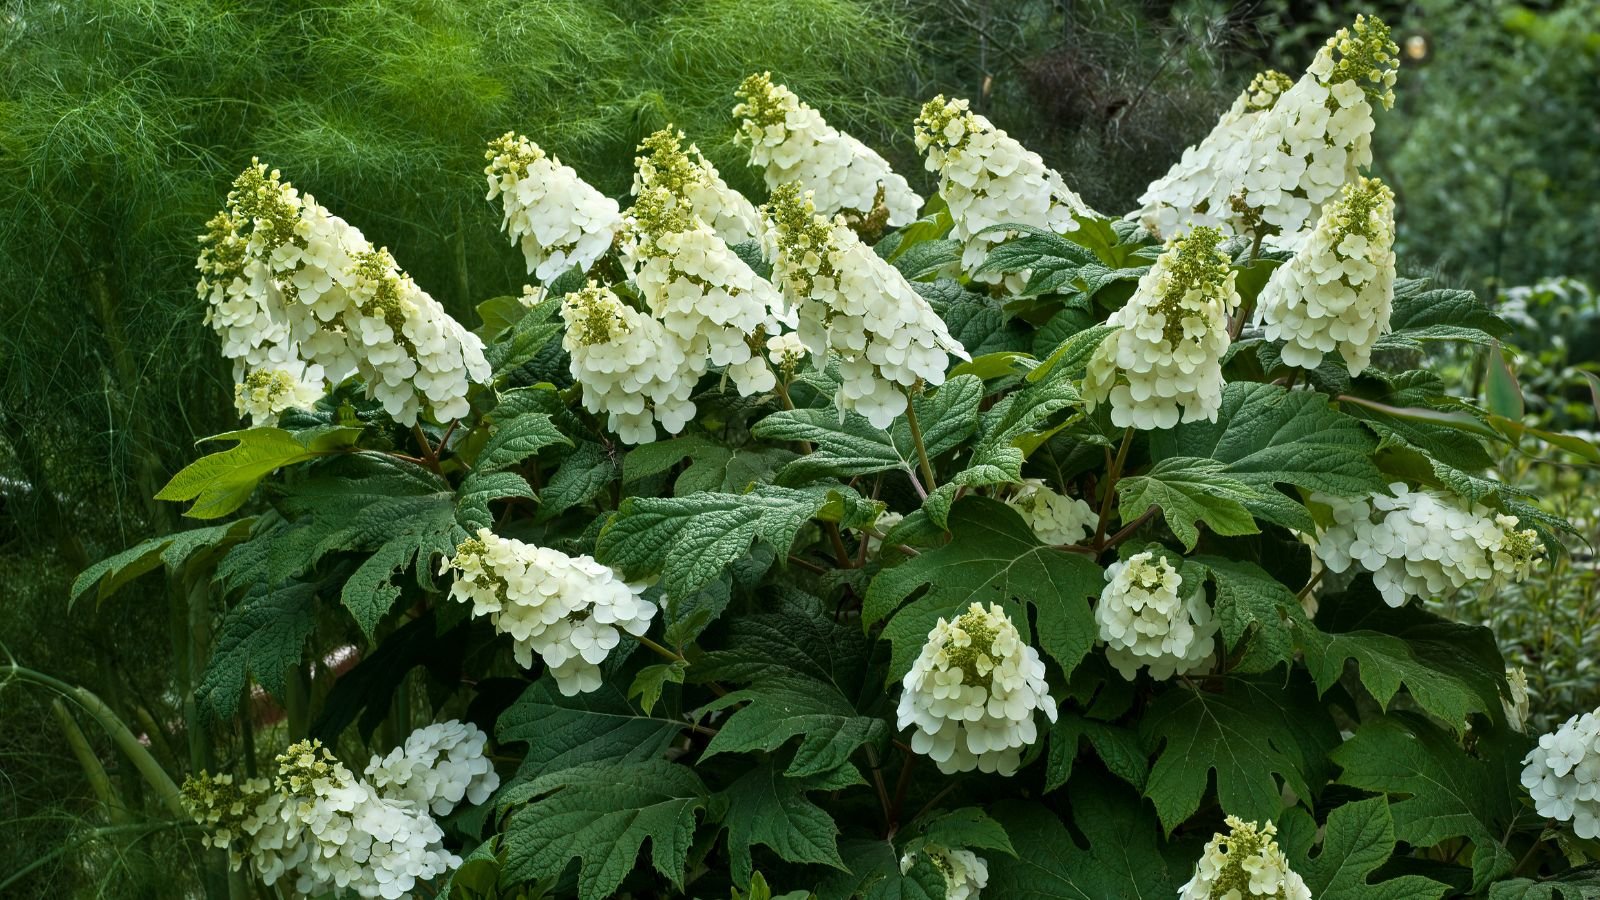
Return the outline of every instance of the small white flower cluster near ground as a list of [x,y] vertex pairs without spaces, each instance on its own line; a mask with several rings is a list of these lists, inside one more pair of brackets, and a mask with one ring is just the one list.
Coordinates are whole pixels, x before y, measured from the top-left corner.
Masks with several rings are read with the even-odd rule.
[[1230,830],[1228,834],[1217,833],[1205,847],[1191,880],[1180,888],[1179,900],[1312,900],[1312,894],[1300,875],[1290,868],[1287,858],[1275,841],[1276,828],[1270,821],[1263,827],[1229,815],[1225,821]]
[[734,94],[741,101],[732,111],[740,120],[736,140],[750,149],[750,164],[762,168],[768,190],[792,183],[812,193],[817,209],[828,216],[847,212],[864,217],[882,209],[888,225],[894,228],[915,221],[924,202],[881,156],[854,138],[829,126],[821,115],[784,86],[773,84],[769,72],[747,77]]
[[1317,533],[1312,549],[1328,570],[1340,574],[1356,563],[1371,574],[1375,585],[1390,606],[1400,607],[1412,597],[1439,598],[1472,583],[1504,577],[1520,581],[1541,563],[1544,549],[1536,530],[1519,528],[1519,518],[1468,504],[1440,491],[1411,489],[1399,482],[1389,485],[1390,493],[1352,499],[1317,494],[1311,499],[1330,508],[1333,524]]
[[1600,710],[1571,718],[1553,732],[1541,736],[1536,747],[1523,758],[1522,784],[1529,792],[1539,815],[1565,822],[1570,822],[1577,837],[1587,840],[1600,838]]
[[485,157],[490,161],[485,170],[489,186],[488,199],[502,198],[504,214],[503,228],[524,253],[528,271],[546,284],[575,266],[586,271],[609,249],[622,222],[619,205],[581,179],[576,172],[524,137],[509,132],[491,143]]
[[1034,712],[1041,709],[1053,723],[1057,710],[1045,680],[1045,667],[1037,651],[1022,641],[1021,635],[1000,606],[975,604],[952,622],[941,617],[903,681],[904,691],[898,709],[899,728],[914,727],[911,748],[933,759],[942,773],[978,770],[1009,775],[1018,769],[1022,749],[1038,741]]
[[792,183],[776,188],[763,212],[772,225],[764,241],[767,254],[773,261],[773,273],[798,314],[800,340],[819,359],[830,349],[839,355],[842,384],[836,401],[842,409],[858,411],[877,428],[887,428],[907,407],[907,391],[922,383],[933,387],[943,383],[950,354],[969,358],[960,343],[951,336],[944,322],[898,270],[876,254],[838,217],[831,220],[817,214],[813,201]]
[[[944,878],[946,888],[945,900],[979,900],[981,890],[988,884],[988,868],[986,860],[969,850],[956,848],[946,848],[930,844],[924,846],[920,852],[926,855],[933,866]],[[916,862],[917,853],[907,853],[901,857],[900,866],[902,874],[907,873]]]
[[481,341],[445,313],[443,308],[399,269],[386,249],[375,248],[356,229],[283,181],[280,173],[255,160],[235,181],[225,210],[209,221],[197,267],[202,274],[197,293],[208,302],[207,320],[222,339],[224,357],[234,361],[237,409],[258,425],[273,422],[285,409],[307,405],[326,391],[322,382],[337,383],[356,373],[396,421],[412,425],[423,411],[444,422],[468,413],[467,390],[490,376]]
[[1093,533],[1098,523],[1098,513],[1082,499],[1064,496],[1050,489],[1042,479],[1023,479],[1022,484],[1005,502],[1019,512],[1042,543],[1054,545],[1077,544]]
[[585,288],[564,296],[560,312],[567,327],[562,342],[570,357],[570,371],[581,388],[584,407],[591,413],[608,415],[607,427],[625,443],[640,444],[655,441],[657,421],[670,433],[677,434],[694,416],[696,408],[691,398],[698,379],[704,372],[704,356],[691,360],[687,347],[656,319],[625,304],[611,289],[591,283]]
[[1105,642],[1107,659],[1127,680],[1133,680],[1141,666],[1147,667],[1151,677],[1162,681],[1176,674],[1187,674],[1208,668],[1214,657],[1218,624],[1206,600],[1203,582],[1185,589],[1180,572],[1164,558],[1147,551],[1112,564],[1105,572],[1107,584],[1094,611],[1100,639]]
[[1241,150],[1249,145],[1249,137],[1256,123],[1295,82],[1282,72],[1268,70],[1257,75],[1207,136],[1199,144],[1190,146],[1164,176],[1151,184],[1139,199],[1140,208],[1128,216],[1158,238],[1165,239],[1179,235],[1196,226],[1223,226],[1229,223],[1228,200],[1247,160]]
[[498,536],[486,528],[460,544],[453,559],[444,562],[440,573],[455,572],[451,598],[472,604],[474,616],[489,616],[497,632],[512,636],[517,663],[528,668],[537,652],[566,696],[597,690],[602,683],[599,665],[619,643],[622,631],[637,636],[644,634],[657,610],[654,604],[640,597],[645,586],[625,583],[611,569],[586,556],[574,556]]
[[291,878],[293,891],[309,896],[345,891],[364,898],[409,899],[416,888],[457,868],[462,861],[443,847],[443,833],[433,816],[449,814],[464,798],[475,804],[485,802],[500,782],[483,752],[488,737],[474,726],[451,720],[421,729],[387,757],[373,756],[366,781],[356,777],[316,741],[301,741],[279,756],[276,778],[249,779],[237,785],[229,774],[212,776],[203,772],[185,781],[182,798],[197,823],[205,829],[204,844],[227,850],[235,870],[247,863],[268,886]]
[[1352,377],[1367,368],[1377,338],[1389,330],[1395,274],[1393,191],[1376,178],[1359,178],[1344,187],[1338,199],[1324,206],[1316,227],[1291,261],[1275,270],[1259,297],[1257,316],[1269,341],[1283,341],[1282,358],[1285,365],[1316,369],[1326,354],[1338,350]]
[[731,245],[759,238],[760,220],[756,207],[744,196],[726,185],[717,170],[693,144],[683,150],[684,133],[669,128],[657,131],[645,139],[639,147],[632,193],[636,198],[652,188],[665,188],[673,198],[682,198],[694,215],[712,228],[720,239]]
[[[916,147],[926,154],[926,168],[940,174],[940,194],[947,202],[954,224],[950,237],[963,243],[962,269],[971,271],[983,263],[992,248],[1012,235],[1006,232],[981,233],[995,225],[1024,224],[1058,234],[1078,229],[1074,215],[1093,215],[1092,211],[1041,158],[982,116],[971,112],[967,100],[947,100],[941,94],[925,104],[915,123]],[[973,275],[975,280],[999,283],[1004,279],[1009,289],[1018,290],[1025,284],[1027,273]]]
[[1228,316],[1240,303],[1228,255],[1219,249],[1223,236],[1217,228],[1202,227],[1172,241],[1140,281],[1131,300],[1109,317],[1106,324],[1120,327],[1103,341],[1088,365],[1084,396],[1090,410],[1109,399],[1113,424],[1145,430],[1172,427],[1181,421],[1216,420],[1224,384],[1220,361],[1230,344]]

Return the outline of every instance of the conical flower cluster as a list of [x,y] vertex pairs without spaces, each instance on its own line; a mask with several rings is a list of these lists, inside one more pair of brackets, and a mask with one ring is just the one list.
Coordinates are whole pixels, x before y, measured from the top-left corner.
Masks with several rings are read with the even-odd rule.
[[812,194],[817,209],[827,216],[848,212],[864,218],[880,210],[891,228],[915,221],[924,202],[881,156],[854,138],[829,126],[821,115],[784,86],[772,83],[769,72],[747,77],[734,94],[741,101],[732,111],[740,120],[736,140],[749,147],[751,165],[762,168],[768,190],[791,183]]
[[[945,900],[979,900],[981,891],[988,883],[988,861],[969,850],[928,844],[923,846],[919,852],[927,856],[930,862],[943,878],[945,883]],[[900,866],[902,874],[907,873],[915,863],[918,853],[907,853],[901,857]]]
[[607,252],[623,222],[618,204],[582,180],[572,168],[564,165],[526,138],[509,132],[491,143],[485,157],[490,161],[485,170],[489,186],[488,199],[502,198],[504,213],[503,229],[524,254],[528,271],[547,284],[573,267],[586,271]]
[[1121,327],[1105,339],[1089,362],[1084,395],[1090,409],[1109,399],[1115,425],[1145,430],[1172,427],[1181,421],[1216,420],[1224,384],[1220,361],[1229,346],[1228,317],[1240,303],[1228,255],[1220,250],[1221,231],[1204,226],[1173,240],[1140,281],[1132,298],[1108,318],[1107,324]]
[[1282,358],[1286,365],[1316,369],[1326,354],[1338,350],[1352,377],[1367,368],[1377,338],[1389,330],[1395,275],[1393,192],[1378,179],[1360,178],[1344,187],[1339,198],[1324,207],[1315,229],[1290,262],[1276,269],[1259,297],[1257,311],[1268,341],[1283,341]]
[[1525,756],[1521,782],[1528,791],[1540,816],[1571,823],[1577,837],[1587,840],[1600,838],[1600,710],[1571,718],[1553,732],[1541,736],[1536,747]]
[[692,143],[686,151],[682,146],[683,133],[668,128],[653,133],[640,145],[632,191],[633,196],[640,197],[653,188],[665,188],[672,197],[681,198],[695,216],[711,227],[720,239],[731,245],[758,238],[761,230],[758,210],[749,200],[726,185],[717,170]]
[[[1007,232],[985,230],[1004,224],[1024,224],[1059,234],[1077,229],[1076,215],[1091,215],[1092,211],[1041,158],[982,116],[970,112],[967,100],[946,100],[941,94],[925,104],[914,126],[917,149],[926,153],[926,168],[939,174],[941,195],[947,203],[954,223],[950,237],[963,243],[962,269],[972,271],[984,262],[992,248],[1013,235]],[[1026,272],[1003,276],[1011,289],[1020,289],[1026,280]],[[973,275],[976,280],[1000,283],[1002,275],[988,273]]]
[[1415,491],[1399,482],[1389,485],[1390,494],[1376,493],[1366,498],[1349,499],[1316,494],[1311,499],[1330,508],[1333,524],[1317,532],[1312,551],[1331,572],[1342,573],[1356,563],[1372,574],[1374,583],[1390,606],[1400,607],[1412,597],[1439,598],[1472,583],[1503,577],[1522,581],[1541,563],[1544,549],[1536,531],[1520,528],[1517,516],[1498,514],[1481,505],[1468,505],[1443,492],[1429,490]]
[[403,424],[413,424],[424,410],[441,422],[466,415],[468,386],[490,377],[481,341],[445,313],[442,307],[400,270],[386,249],[374,248],[357,230],[281,179],[280,173],[256,161],[236,179],[225,209],[210,221],[201,240],[199,295],[209,303],[207,320],[222,339],[224,356],[234,362],[237,406],[259,425],[323,392],[317,382],[337,383],[357,373],[391,416]]
[[511,635],[518,664],[530,668],[535,652],[542,658],[562,693],[569,696],[596,690],[603,684],[598,666],[620,642],[621,634],[644,635],[657,608],[641,596],[645,586],[625,583],[613,571],[587,556],[572,557],[555,550],[499,537],[486,528],[460,544],[453,559],[444,561],[441,572],[455,572],[451,598],[472,604],[474,616],[488,616],[498,633]]
[[566,326],[562,344],[569,354],[571,375],[581,388],[584,407],[591,413],[607,415],[607,428],[629,445],[655,441],[658,421],[669,433],[678,434],[697,412],[691,397],[705,366],[705,356],[691,358],[684,342],[667,331],[660,321],[625,304],[610,288],[597,286],[592,280],[586,288],[567,295],[561,301],[561,314]]
[[978,770],[1010,775],[1019,767],[1021,751],[1039,739],[1033,713],[1042,710],[1053,723],[1057,710],[1045,680],[1045,667],[1037,651],[1023,642],[1019,632],[1000,606],[975,604],[952,622],[941,617],[903,681],[904,691],[898,709],[899,728],[914,727],[911,748],[933,759],[942,773]]
[[777,188],[763,212],[772,225],[766,237],[767,256],[773,260],[773,274],[798,313],[800,338],[816,358],[831,350],[840,356],[841,389],[836,399],[841,409],[858,411],[877,428],[887,428],[907,407],[907,391],[920,383],[933,386],[943,384],[950,354],[969,358],[959,342],[952,337],[943,321],[897,269],[877,255],[838,217],[831,221],[818,214],[810,197],[791,184]]
[[1098,523],[1098,513],[1084,501],[1078,498],[1068,497],[1051,490],[1041,479],[1024,479],[1021,485],[1005,502],[1019,512],[1041,542],[1053,545],[1078,544],[1094,531]]
[[1231,831],[1227,834],[1217,833],[1205,847],[1192,878],[1180,890],[1179,900],[1312,900],[1312,894],[1300,875],[1290,868],[1287,858],[1275,841],[1276,828],[1270,821],[1263,827],[1229,815],[1225,821]]
[[1206,600],[1203,584],[1198,583],[1185,590],[1181,574],[1164,558],[1147,551],[1111,565],[1105,572],[1107,584],[1094,611],[1100,639],[1105,642],[1107,659],[1126,678],[1132,681],[1141,666],[1147,667],[1151,677],[1160,680],[1209,668],[1215,653],[1218,624]]

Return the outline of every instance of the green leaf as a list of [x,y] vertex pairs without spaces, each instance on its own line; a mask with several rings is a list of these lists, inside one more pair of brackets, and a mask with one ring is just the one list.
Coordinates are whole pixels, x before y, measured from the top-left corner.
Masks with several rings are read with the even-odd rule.
[[951,480],[971,486],[1021,481],[1021,466],[1027,456],[1061,427],[1049,428],[1048,423],[1056,414],[1081,405],[1082,400],[1073,381],[1065,377],[1045,379],[1008,395],[981,417],[979,438],[973,450],[968,469]]
[[1159,507],[1168,526],[1187,550],[1193,550],[1199,538],[1198,523],[1203,523],[1219,535],[1230,536],[1259,533],[1259,528],[1245,504],[1265,499],[1263,494],[1237,478],[1226,474],[1224,464],[1213,460],[1190,457],[1169,457],[1158,462],[1142,475],[1122,478],[1116,485],[1122,519],[1129,522],[1152,506]]
[[562,434],[548,415],[541,413],[527,413],[498,424],[477,458],[474,471],[487,474],[511,468],[547,446],[558,444],[571,445],[571,441]]
[[648,838],[653,868],[681,890],[698,812],[706,808],[708,791],[690,768],[657,760],[631,762],[589,764],[544,775],[528,785],[533,801],[513,814],[505,834],[506,872],[510,878],[527,880],[560,876],[574,859],[581,862],[577,891],[580,900],[610,898],[634,866],[642,846]]
[[815,895],[823,900],[849,900],[854,897],[863,900],[945,900],[947,893],[945,880],[924,854],[919,856],[907,871],[902,872],[900,866],[901,854],[890,841],[875,839],[853,839],[842,842],[841,853],[850,872],[833,875],[818,884]]
[[478,303],[475,308],[482,324],[473,331],[486,340],[492,339],[517,323],[526,315],[529,309],[520,298],[506,295],[494,297]]
[[1027,376],[1028,381],[1037,382],[1059,369],[1061,377],[1075,378],[1080,377],[1095,353],[1107,337],[1120,330],[1120,326],[1098,325],[1075,333],[1065,339],[1041,362]]
[[1105,780],[1091,780],[1071,785],[1066,806],[1076,829],[1088,842],[1082,846],[1048,809],[1038,804],[1008,799],[994,806],[993,814],[1011,836],[1017,857],[989,856],[990,879],[984,895],[1013,900],[1040,900],[1062,898],[1077,900],[1170,900],[1177,892],[1177,883],[1159,849],[1157,824],[1137,797]]
[[495,519],[489,505],[493,501],[515,498],[537,499],[533,489],[521,475],[507,471],[484,473],[474,471],[468,474],[461,484],[457,505],[456,516],[463,529],[474,534],[480,529],[492,527]]
[[937,273],[942,269],[956,265],[960,260],[962,244],[958,241],[946,239],[937,239],[917,242],[899,251],[891,262],[908,281],[914,281]]
[[506,376],[533,361],[554,340],[564,331],[564,325],[559,316],[561,293],[556,292],[557,285],[552,284],[550,295],[544,300],[530,308],[503,334],[485,347],[485,356],[491,367],[497,382],[503,382]]
[[908,830],[915,842],[914,849],[927,844],[947,848],[978,850],[993,850],[1015,857],[1016,852],[1003,826],[984,811],[974,806],[922,817]]
[[1387,801],[1382,796],[1340,805],[1329,814],[1319,853],[1311,855],[1318,831],[1315,819],[1300,809],[1289,810],[1280,824],[1280,844],[1288,858],[1291,869],[1302,876],[1313,897],[1323,900],[1439,900],[1448,890],[1447,886],[1417,875],[1407,875],[1373,884],[1368,880],[1394,853],[1396,840],[1393,821]]
[[97,585],[96,600],[104,600],[140,576],[164,565],[169,573],[178,571],[193,559],[211,558],[248,537],[256,520],[252,517],[213,526],[182,531],[150,539],[92,565],[79,574],[70,591],[69,606]]
[[202,441],[234,441],[236,446],[200,458],[180,471],[156,494],[155,499],[174,501],[195,500],[184,516],[201,519],[219,518],[234,511],[247,501],[261,479],[280,468],[317,457],[346,451],[353,446],[363,429],[355,427],[324,426],[295,433],[276,428],[256,428],[229,432],[207,438]]
[[600,444],[584,440],[564,459],[539,494],[540,507],[535,519],[546,521],[569,509],[587,503],[597,497],[619,474],[617,462]]
[[622,477],[624,484],[630,484],[647,477],[667,472],[686,459],[703,457],[709,454],[719,454],[725,459],[730,452],[727,448],[703,435],[691,434],[666,441],[644,444],[629,450],[623,458]]
[[1298,598],[1295,593],[1253,563],[1209,556],[1198,556],[1192,559],[1205,567],[1217,589],[1215,608],[1226,650],[1236,652],[1243,641],[1249,640],[1248,648],[1231,667],[1231,671],[1247,674],[1267,671],[1283,663],[1292,662],[1294,649],[1294,634],[1292,623],[1301,616]]
[[1510,332],[1510,325],[1495,315],[1471,291],[1442,289],[1424,292],[1425,280],[1400,279],[1396,284],[1390,319],[1391,333],[1379,338],[1375,350],[1423,350],[1425,342],[1454,341],[1486,345]]
[[1490,887],[1489,900],[1593,900],[1600,895],[1600,863],[1590,863],[1559,874],[1539,879],[1519,878],[1498,882]]
[[769,847],[782,859],[790,863],[827,865],[842,870],[847,869],[837,847],[839,829],[830,816],[805,796],[805,791],[818,789],[818,779],[787,778],[770,758],[761,761],[714,798],[715,818],[726,826],[732,879],[736,885],[748,884],[752,876],[751,848],[757,844]]
[[274,587],[257,586],[225,615],[218,630],[216,642],[196,690],[196,698],[202,707],[221,719],[229,719],[236,714],[251,674],[272,695],[282,699],[285,691],[285,673],[301,664],[306,642],[315,628],[314,603],[317,585],[291,582]]
[[659,700],[666,683],[682,684],[688,665],[683,659],[670,662],[652,665],[641,669],[636,675],[628,691],[628,699],[639,698],[640,707],[648,715]]
[[1017,235],[993,248],[986,259],[972,274],[1029,272],[1030,276],[1021,296],[1028,297],[1049,293],[1061,293],[1071,289],[1073,281],[1083,266],[1098,263],[1095,254],[1049,231],[1019,224],[1004,224],[985,229],[984,233],[1002,232]]
[[[965,290],[954,278],[941,278],[933,282],[912,282],[912,287],[925,298],[944,321],[950,334],[974,359],[989,354],[1028,350],[1030,330],[1023,321],[1010,315],[998,298]],[[960,365],[949,374],[960,374]]]
[[1049,730],[1050,742],[1047,762],[1045,791],[1053,791],[1068,783],[1074,769],[1080,746],[1086,739],[1108,771],[1140,790],[1146,785],[1149,769],[1149,760],[1135,732],[1127,728],[1094,719],[1071,710],[1062,710]]
[[1504,417],[1520,424],[1525,408],[1521,387],[1511,369],[1503,349],[1496,342],[1488,353],[1485,389],[1487,406],[1491,413]]
[[563,696],[546,677],[529,686],[515,702],[501,714],[494,731],[499,744],[522,742],[529,745],[516,778],[523,780],[589,763],[637,764],[660,758],[686,723],[647,715],[630,704],[615,685],[608,682],[595,691],[570,697]]

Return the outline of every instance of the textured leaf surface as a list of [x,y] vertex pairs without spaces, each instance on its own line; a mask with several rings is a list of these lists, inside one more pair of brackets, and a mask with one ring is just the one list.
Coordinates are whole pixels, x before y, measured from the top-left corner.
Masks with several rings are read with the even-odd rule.
[[1040,805],[1013,800],[1003,801],[993,809],[994,817],[1004,825],[1017,851],[1016,858],[989,855],[990,879],[986,894],[1021,900],[1072,898],[1076,900],[1170,900],[1176,893],[1177,885],[1158,847],[1158,824],[1132,793],[1106,782],[1090,782],[1070,788],[1068,808],[1075,828],[1087,839],[1087,846],[1080,845],[1055,815]]
[[1266,671],[1293,659],[1295,633],[1291,625],[1300,612],[1298,599],[1295,593],[1254,563],[1209,556],[1198,556],[1193,560],[1205,567],[1217,589],[1215,609],[1226,648],[1231,653],[1237,653],[1240,643],[1248,638],[1249,644],[1230,670],[1246,674]]
[[202,519],[218,518],[234,511],[247,501],[261,479],[280,468],[317,457],[347,450],[361,433],[361,428],[328,426],[295,433],[276,428],[256,428],[225,433],[204,440],[230,440],[236,442],[232,448],[202,457],[178,472],[156,495],[156,499],[174,501],[195,500],[184,516]]
[[752,873],[751,849],[756,843],[769,847],[781,858],[792,863],[814,863],[846,869],[837,847],[838,828],[830,816],[805,796],[805,791],[814,789],[814,780],[786,777],[770,758],[761,762],[738,779],[714,799],[727,831],[727,842],[734,884],[748,884]]
[[223,524],[182,531],[150,539],[92,565],[79,574],[72,586],[70,600],[74,603],[92,588],[97,588],[97,600],[104,600],[138,577],[162,566],[174,572],[197,556],[220,552],[246,538],[255,520],[251,517]]
[[562,696],[549,678],[533,683],[499,718],[494,732],[500,743],[527,743],[518,778],[528,778],[595,762],[637,763],[658,758],[685,725],[673,720],[649,716],[628,702],[617,687],[608,683],[595,691],[571,697]]
[[1226,474],[1223,464],[1212,460],[1190,457],[1170,457],[1157,463],[1142,475],[1125,477],[1116,484],[1123,521],[1131,521],[1152,506],[1159,507],[1168,526],[1187,549],[1194,549],[1199,537],[1198,524],[1204,524],[1219,535],[1232,536],[1257,533],[1259,529],[1246,504],[1265,499],[1265,495],[1235,477]]
[[1289,810],[1280,824],[1280,844],[1289,859],[1290,868],[1303,877],[1312,895],[1320,900],[1439,900],[1448,890],[1447,886],[1417,875],[1407,875],[1376,883],[1369,882],[1373,873],[1386,862],[1394,852],[1396,840],[1393,820],[1386,800],[1380,797],[1344,804],[1329,814],[1319,850],[1313,856],[1311,852],[1317,836],[1317,822],[1301,809]]
[[516,465],[545,447],[557,444],[571,444],[570,440],[563,435],[548,415],[541,413],[525,413],[498,424],[479,454],[474,470],[481,473],[490,473],[504,470]]
[[198,701],[220,718],[227,719],[235,715],[251,674],[271,694],[281,699],[285,690],[285,673],[301,663],[306,642],[315,627],[314,604],[316,585],[292,582],[269,589],[262,586],[251,591],[225,615],[219,628],[214,648],[196,691]]

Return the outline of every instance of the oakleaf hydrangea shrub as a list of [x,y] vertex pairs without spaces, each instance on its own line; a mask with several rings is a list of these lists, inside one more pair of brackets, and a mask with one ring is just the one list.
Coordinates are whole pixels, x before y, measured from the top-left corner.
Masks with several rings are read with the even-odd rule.
[[[929,199],[769,73],[729,86],[732,123],[769,192],[745,198],[673,127],[642,141],[630,197],[608,198],[536,141],[513,131],[488,146],[488,190],[533,280],[482,302],[470,328],[448,315],[379,248],[262,163],[247,168],[201,244],[201,293],[238,380],[242,428],[161,491],[212,524],[131,549],[85,573],[78,590],[115,585],[180,556],[224,609],[196,699],[220,730],[254,742],[184,785],[201,840],[283,895],[411,897],[1076,897],[1285,898],[1594,897],[1600,742],[1589,710],[1546,737],[1526,734],[1526,680],[1508,671],[1488,630],[1444,618],[1440,601],[1522,580],[1559,550],[1565,522],[1486,470],[1505,453],[1597,458],[1585,441],[1532,426],[1496,342],[1508,327],[1470,295],[1401,276],[1393,251],[1395,195],[1370,172],[1372,129],[1386,125],[1397,57],[1383,22],[1363,17],[1331,38],[1299,79],[1263,72],[1211,133],[1121,219],[1089,210],[1060,173],[959,99],[933,98],[908,128],[938,184]],[[1420,352],[1440,342],[1493,353],[1484,398],[1452,398]],[[274,700],[290,709],[286,726],[267,729]]]

